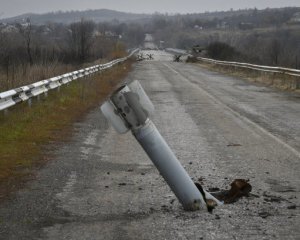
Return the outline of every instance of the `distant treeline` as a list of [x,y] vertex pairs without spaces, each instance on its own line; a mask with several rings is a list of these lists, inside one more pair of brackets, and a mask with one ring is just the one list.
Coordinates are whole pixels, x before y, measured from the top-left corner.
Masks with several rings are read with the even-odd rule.
[[[71,17],[75,14],[77,18],[81,13],[85,18],[69,24],[50,22],[43,24],[36,22],[38,18],[33,22],[31,18],[23,19],[15,18],[15,22],[10,23],[6,21],[0,22],[0,90],[12,88],[35,79],[39,80],[99,59],[111,59],[124,55],[126,49],[142,46],[146,32],[152,34],[158,46],[162,48],[169,47],[191,50],[196,46],[209,57],[224,60],[232,60],[269,65],[299,68],[300,56],[300,8],[283,8],[259,10],[255,9],[221,12],[195,14],[175,15],[161,14],[145,15],[122,13],[108,10],[60,13],[47,14],[50,16]],[[98,19],[114,19],[107,22],[102,22]],[[119,21],[113,17],[124,19],[129,21]],[[41,17],[48,15],[37,15]]]
[[2,67],[11,64],[20,65],[38,63],[44,63],[56,61],[66,63],[82,63],[92,61],[103,58],[110,58],[112,53],[115,49],[116,44],[130,47],[139,45],[144,40],[144,33],[140,25],[134,24],[123,24],[101,23],[96,24],[92,21],[84,20],[67,25],[54,23],[50,23],[46,25],[33,25],[29,18],[25,22],[8,25],[0,25],[0,63]]
[[[204,50],[208,57],[214,57],[223,60],[230,60],[243,61],[253,63],[278,66],[277,65],[295,68],[300,68],[300,8],[282,8],[280,9],[272,9],[260,10],[254,9],[250,10],[222,12],[213,14],[209,13],[200,15],[196,14],[171,16],[163,15],[158,15],[153,18],[151,23],[147,25],[148,31],[152,32],[158,44],[162,41],[164,46],[173,47],[183,49],[191,50],[194,45]],[[215,48],[222,50],[217,54],[211,50]],[[215,54],[211,55],[212,51]]]
[[32,24],[30,19],[27,19],[21,23],[5,24],[0,24],[0,91],[18,86],[27,83],[54,75],[68,69],[77,68],[84,64],[104,59],[108,60],[124,56],[128,47],[138,46],[144,40],[144,33],[141,26],[134,24],[96,23],[92,21],[82,19],[81,21],[66,25],[55,23],[51,23],[44,25],[36,25]]

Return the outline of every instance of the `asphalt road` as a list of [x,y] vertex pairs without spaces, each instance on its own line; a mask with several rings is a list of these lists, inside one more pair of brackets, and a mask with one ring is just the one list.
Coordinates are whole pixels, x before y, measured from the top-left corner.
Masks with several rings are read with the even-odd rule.
[[54,159],[37,172],[37,178],[0,205],[0,239],[182,239],[300,239],[300,106],[300,93],[284,92],[206,70],[196,65],[171,62],[172,57],[163,52],[155,52],[154,61],[144,61],[137,64],[126,80],[139,80],[155,105],[156,111],[152,120],[194,180],[201,178],[205,190],[214,187],[225,188],[236,178],[249,179],[253,188],[251,197],[242,199],[234,204],[220,206],[211,214],[204,211],[185,212],[131,134],[119,135],[110,127],[98,109],[91,112],[83,121],[74,124],[74,134],[72,140],[62,145],[51,146],[48,151],[54,153]]

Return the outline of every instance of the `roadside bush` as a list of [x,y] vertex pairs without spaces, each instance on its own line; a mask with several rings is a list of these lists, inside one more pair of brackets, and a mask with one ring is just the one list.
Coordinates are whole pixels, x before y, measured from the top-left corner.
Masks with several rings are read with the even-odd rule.
[[207,48],[207,55],[210,59],[211,58],[219,60],[232,60],[238,56],[239,54],[233,47],[228,44],[221,42],[212,42],[214,43],[210,43]]

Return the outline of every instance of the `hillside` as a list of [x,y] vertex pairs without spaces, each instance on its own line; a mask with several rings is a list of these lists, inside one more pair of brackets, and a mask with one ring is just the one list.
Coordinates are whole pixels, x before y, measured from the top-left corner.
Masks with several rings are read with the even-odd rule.
[[32,23],[37,25],[41,25],[45,24],[49,22],[62,23],[67,24],[78,21],[82,18],[88,19],[93,21],[97,23],[102,22],[109,22],[115,20],[122,22],[127,22],[146,19],[151,17],[151,15],[143,14],[137,14],[121,12],[112,10],[104,9],[99,9],[97,10],[75,11],[62,12],[62,11],[43,14],[39,14],[29,13],[10,18],[0,20],[2,22],[9,23],[16,22],[20,22],[24,20],[22,19],[30,18]]
[[293,15],[300,12],[300,8],[291,7],[287,8],[272,9],[272,8],[260,10],[254,9],[246,9],[226,11],[206,12],[202,13],[180,14],[161,14],[157,13],[153,14],[145,14],[129,13],[106,9],[102,9],[81,11],[67,11],[65,12],[61,11],[42,14],[28,13],[13,17],[4,19],[0,19],[0,22],[5,23],[12,23],[21,22],[25,19],[30,18],[32,23],[36,25],[43,25],[50,22],[68,24],[78,21],[83,18],[89,20],[91,20],[97,23],[106,22],[111,22],[116,20],[121,23],[126,22],[137,22],[140,24],[150,23],[153,18],[158,18],[170,21],[178,21],[178,19],[185,19],[190,22],[194,22],[197,25],[202,25],[205,27],[213,28],[218,24],[226,22],[227,25],[236,26],[240,23],[250,23],[257,26],[277,25],[289,21]]

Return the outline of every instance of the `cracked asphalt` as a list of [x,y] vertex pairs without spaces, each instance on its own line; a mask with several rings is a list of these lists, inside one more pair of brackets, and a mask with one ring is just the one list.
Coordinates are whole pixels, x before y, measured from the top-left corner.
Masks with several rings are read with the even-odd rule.
[[38,171],[36,179],[31,181],[22,189],[0,204],[0,239],[180,239],[300,239],[300,186],[300,94],[296,92],[285,92],[207,70],[193,64],[173,63],[171,56],[164,52],[154,51],[154,60],[139,62],[125,81],[139,80],[153,102],[156,110],[152,119],[180,161],[195,181],[200,178],[205,189],[216,187],[224,189],[236,178],[249,179],[253,189],[251,197],[242,199],[233,204],[220,206],[211,214],[205,211],[185,212],[146,155],[130,133],[119,135],[112,129],[104,118],[99,109],[94,109],[80,122],[75,123],[73,137],[69,142],[53,145],[47,148],[55,158]]

